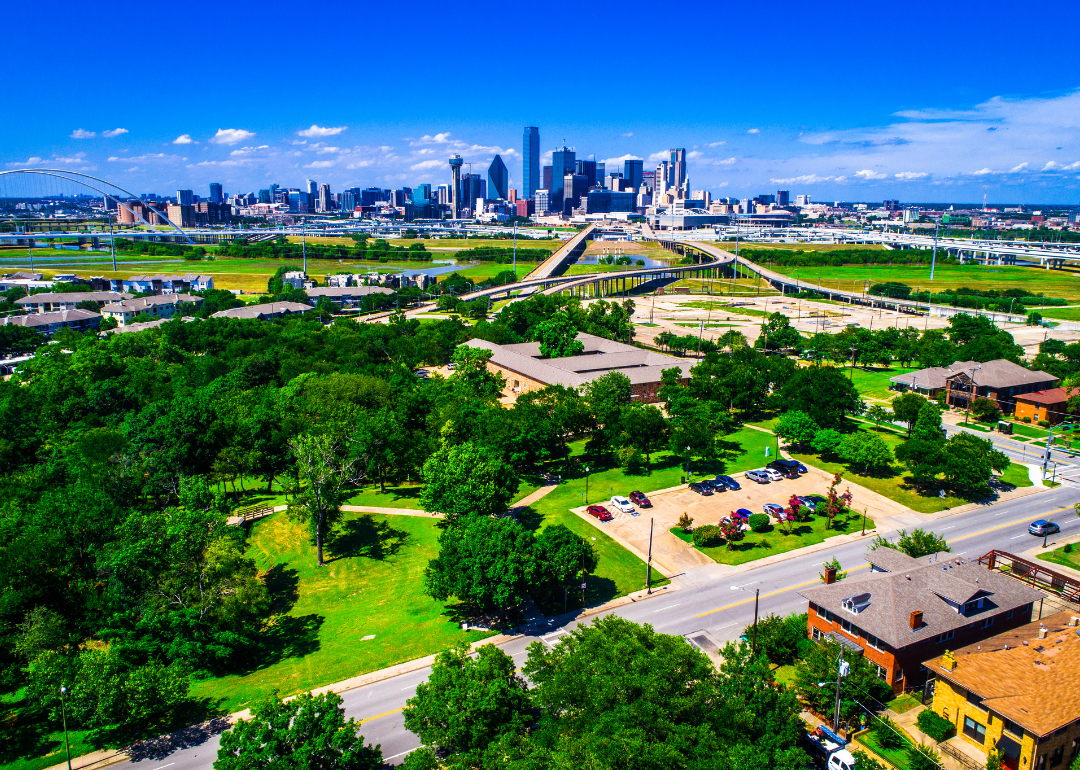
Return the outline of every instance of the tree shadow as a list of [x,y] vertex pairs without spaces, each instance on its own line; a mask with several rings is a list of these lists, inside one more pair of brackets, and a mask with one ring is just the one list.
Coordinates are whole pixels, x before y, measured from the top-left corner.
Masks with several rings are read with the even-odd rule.
[[389,521],[377,519],[371,515],[362,516],[344,521],[333,534],[328,544],[328,549],[332,555],[326,562],[362,556],[379,560],[395,555],[406,542],[409,534],[405,531],[394,529]]
[[53,728],[43,714],[34,714],[26,698],[0,707],[0,765],[6,766],[20,761],[53,754],[63,749],[62,741],[50,737]]
[[322,625],[325,621],[325,616],[314,613],[300,616],[280,615],[272,619],[260,636],[258,647],[253,653],[247,666],[239,666],[235,673],[242,675],[271,666],[287,658],[304,657],[318,651],[321,646],[319,634]]
[[287,613],[299,599],[299,578],[297,570],[288,567],[283,563],[279,563],[270,568],[263,576],[263,580],[272,601],[271,610],[272,616]]
[[515,511],[514,516],[515,520],[524,528],[530,531],[536,532],[540,527],[544,517],[531,506],[519,508]]

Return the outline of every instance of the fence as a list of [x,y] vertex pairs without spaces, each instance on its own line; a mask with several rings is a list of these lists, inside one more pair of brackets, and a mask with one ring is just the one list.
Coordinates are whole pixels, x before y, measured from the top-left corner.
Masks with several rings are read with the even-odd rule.
[[943,754],[959,762],[961,766],[968,770],[983,770],[983,766],[972,759],[962,752],[947,743],[939,743],[936,748]]
[[253,520],[267,516],[274,512],[274,508],[270,505],[262,504],[239,509],[235,512],[233,517],[231,518],[231,522],[237,524],[243,524]]

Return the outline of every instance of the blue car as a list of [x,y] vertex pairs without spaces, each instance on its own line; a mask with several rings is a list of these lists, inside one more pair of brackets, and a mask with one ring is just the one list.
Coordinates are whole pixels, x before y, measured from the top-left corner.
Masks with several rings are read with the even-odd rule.
[[728,489],[734,491],[740,490],[741,486],[735,479],[728,475],[717,475],[715,478],[715,482],[723,485]]
[[752,512],[744,508],[740,508],[733,512],[735,516],[741,519],[746,520],[752,515]]

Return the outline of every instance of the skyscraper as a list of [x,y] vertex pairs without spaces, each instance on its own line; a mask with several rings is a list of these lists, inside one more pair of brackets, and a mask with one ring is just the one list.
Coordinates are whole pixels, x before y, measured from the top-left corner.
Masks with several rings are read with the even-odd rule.
[[585,176],[589,187],[595,186],[597,181],[596,174],[596,161],[580,159],[575,161],[575,174]]
[[189,206],[193,204],[193,191],[189,189],[187,190],[177,190],[177,204],[182,205]]
[[263,204],[268,204],[272,202],[271,194],[269,189],[260,189],[258,193],[258,203]]
[[428,183],[422,183],[412,190],[412,198],[414,205],[423,205],[429,202],[431,198],[432,186]]
[[508,198],[508,170],[500,155],[496,153],[488,169],[488,189],[490,197],[504,200]]
[[540,189],[550,192],[552,188],[552,166],[546,164],[543,168],[543,175],[542,184]]
[[316,182],[310,179],[306,181],[306,192],[313,196],[317,195],[318,186]]
[[318,192],[317,210],[324,213],[332,210],[333,206],[333,201],[329,184],[325,183],[319,185]]
[[574,175],[576,163],[576,155],[575,151],[564,146],[561,150],[553,151],[552,166],[551,208],[556,211],[561,211],[563,207],[563,189],[566,175]]
[[628,180],[631,191],[636,194],[642,182],[643,164],[643,160],[632,159],[624,160],[623,177]]
[[210,183],[209,188],[210,194],[209,198],[211,203],[215,203],[219,204],[223,202],[222,187],[221,183]]
[[685,148],[670,149],[670,161],[672,168],[672,186],[678,188],[683,188],[687,181],[686,152]]
[[541,187],[540,180],[540,143],[538,127],[525,127],[523,135],[523,170],[522,183],[523,197],[532,198],[535,191]]
[[785,190],[778,190],[776,194],[776,202],[778,206],[788,206],[790,201],[789,191]]

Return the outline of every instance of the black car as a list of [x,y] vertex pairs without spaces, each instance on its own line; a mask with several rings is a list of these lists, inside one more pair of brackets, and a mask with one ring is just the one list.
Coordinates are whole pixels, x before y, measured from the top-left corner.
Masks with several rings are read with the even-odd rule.
[[712,495],[713,493],[711,486],[707,484],[697,482],[689,484],[689,489],[700,495],[707,496]]
[[786,478],[798,478],[800,473],[799,464],[789,460],[781,459],[777,459],[767,464],[766,467],[775,470]]
[[732,477],[728,475],[717,475],[714,480],[714,481],[724,485],[728,490],[737,491],[741,489],[740,484]]
[[727,487],[723,483],[713,479],[703,479],[700,483],[704,485],[708,485],[710,489],[716,492],[727,492]]

